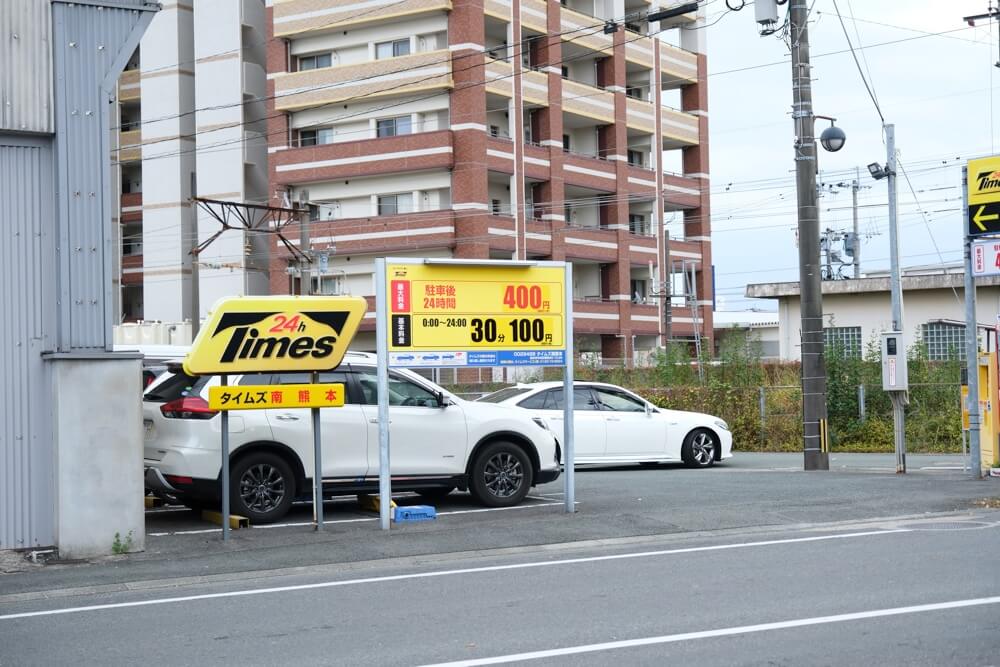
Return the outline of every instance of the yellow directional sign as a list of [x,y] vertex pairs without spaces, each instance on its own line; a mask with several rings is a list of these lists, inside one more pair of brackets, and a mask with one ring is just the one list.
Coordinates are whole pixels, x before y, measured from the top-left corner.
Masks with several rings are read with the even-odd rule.
[[261,372],[302,372],[331,370],[339,365],[364,316],[368,304],[363,297],[290,296],[236,297],[219,300],[200,330],[183,365],[185,372],[191,375]]
[[968,209],[969,213],[968,234],[972,236],[1000,233],[1000,155],[987,158],[970,160],[968,164]]
[[389,364],[395,366],[437,366],[563,365],[565,356],[565,270],[564,266],[485,265],[394,263],[386,262],[386,278],[389,320]]
[[283,408],[316,408],[343,407],[345,400],[345,392],[343,383],[330,384],[302,384],[239,386],[213,386],[209,388],[209,407],[213,410],[237,410]]

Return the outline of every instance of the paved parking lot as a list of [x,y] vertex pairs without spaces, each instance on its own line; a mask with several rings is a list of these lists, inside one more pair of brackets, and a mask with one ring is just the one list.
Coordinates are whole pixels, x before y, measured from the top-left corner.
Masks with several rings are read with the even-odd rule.
[[[148,510],[146,552],[81,564],[35,567],[0,578],[0,595],[35,590],[85,586],[116,585],[124,581],[168,580],[196,575],[220,575],[322,564],[359,563],[393,557],[433,558],[445,554],[676,534],[763,530],[769,527],[846,522],[886,517],[969,510],[984,498],[1000,496],[1000,480],[970,481],[956,456],[910,456],[910,475],[895,476],[892,455],[838,455],[831,460],[832,473],[802,473],[800,454],[741,454],[709,470],[691,470],[678,466],[599,468],[577,471],[577,514],[564,514],[562,480],[535,488],[526,503],[514,508],[488,511],[474,503],[468,494],[456,492],[436,505],[440,517],[435,521],[394,525],[388,534],[379,530],[377,514],[361,510],[353,496],[326,502],[326,524],[319,534],[311,529],[312,510],[308,504],[297,505],[284,523],[235,531],[227,544],[220,540],[220,527],[202,521],[193,511],[169,507]],[[423,502],[417,496],[400,495],[399,504]]]

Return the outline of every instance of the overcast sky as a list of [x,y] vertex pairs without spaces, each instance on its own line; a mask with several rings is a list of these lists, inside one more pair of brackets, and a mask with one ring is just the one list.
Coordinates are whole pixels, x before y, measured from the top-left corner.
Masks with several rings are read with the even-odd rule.
[[[903,266],[960,261],[962,237],[960,167],[967,158],[996,153],[1000,138],[1000,124],[990,105],[1000,106],[994,87],[1000,87],[996,23],[969,29],[961,17],[987,12],[987,0],[836,0],[861,64],[888,123],[895,123],[898,154],[916,192],[916,200],[902,174],[899,181],[901,255]],[[790,86],[791,70],[786,44],[775,36],[759,37],[751,3],[739,12],[725,12],[725,0],[708,0],[708,18],[708,42],[713,248],[719,310],[774,309],[774,302],[744,299],[746,283],[798,280]],[[835,117],[848,136],[846,146],[836,154],[820,151],[821,182],[851,181],[855,167],[861,167],[860,220],[863,271],[888,268],[887,187],[867,175],[866,164],[886,160],[881,122],[850,53],[833,54],[848,49],[832,0],[815,0],[809,28],[813,66],[814,112]],[[821,228],[851,229],[851,192],[849,187],[820,198]],[[827,123],[819,119],[816,136]],[[779,10],[784,18],[788,4]]]

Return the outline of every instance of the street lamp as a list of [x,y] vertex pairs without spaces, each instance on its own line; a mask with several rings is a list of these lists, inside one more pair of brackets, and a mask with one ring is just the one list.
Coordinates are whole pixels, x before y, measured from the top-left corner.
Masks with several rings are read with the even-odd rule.
[[824,149],[829,152],[839,152],[846,142],[846,133],[834,124],[836,119],[832,117],[820,115],[814,115],[814,119],[824,119],[830,121],[830,126],[822,131],[820,138],[820,142]]

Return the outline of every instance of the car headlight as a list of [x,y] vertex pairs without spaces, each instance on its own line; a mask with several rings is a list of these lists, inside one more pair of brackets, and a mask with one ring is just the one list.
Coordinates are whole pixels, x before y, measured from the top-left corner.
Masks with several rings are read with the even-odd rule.
[[729,427],[727,423],[725,421],[721,420],[715,420],[714,423],[716,426],[723,430],[729,431]]
[[547,431],[550,430],[546,422],[543,418],[539,417],[532,417],[532,421],[541,428]]

